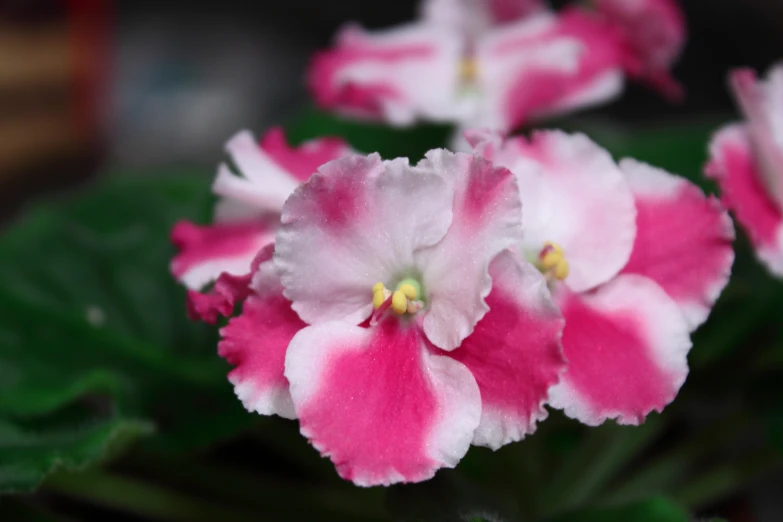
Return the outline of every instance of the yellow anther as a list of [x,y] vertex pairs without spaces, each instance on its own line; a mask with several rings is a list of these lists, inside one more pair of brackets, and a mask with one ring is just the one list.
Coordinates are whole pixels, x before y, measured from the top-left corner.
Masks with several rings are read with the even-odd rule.
[[541,266],[544,270],[547,270],[557,266],[564,261],[564,257],[561,251],[550,249],[542,257],[539,262]]
[[460,76],[463,81],[468,82],[475,80],[478,76],[478,65],[476,60],[472,58],[466,58],[461,61],[460,66]]
[[554,268],[554,275],[556,279],[561,281],[565,279],[568,275],[570,270],[568,262],[563,258]]
[[372,288],[373,295],[381,291],[385,288],[385,286],[382,282],[377,282]]
[[407,312],[408,306],[408,299],[405,294],[400,290],[396,290],[392,295],[392,301],[391,306],[394,312],[401,315]]
[[375,309],[378,309],[385,301],[387,297],[386,296],[383,287],[378,291],[374,292],[373,297],[373,305]]
[[415,300],[417,297],[417,292],[415,287],[410,284],[406,283],[401,285],[398,289],[400,291],[408,298],[406,299]]
[[554,251],[562,255],[564,252],[561,246],[558,244],[554,242],[549,241],[544,243],[544,247],[545,249]]
[[554,279],[563,280],[568,276],[570,269],[563,250],[559,245],[553,242],[547,242],[539,255],[538,262],[539,269],[546,275],[549,280]]

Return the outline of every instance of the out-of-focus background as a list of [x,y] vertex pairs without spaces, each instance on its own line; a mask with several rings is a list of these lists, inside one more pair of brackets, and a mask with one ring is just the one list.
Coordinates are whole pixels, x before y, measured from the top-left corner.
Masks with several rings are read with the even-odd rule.
[[[258,132],[284,119],[308,101],[303,79],[309,54],[328,43],[336,28],[351,20],[369,27],[381,27],[412,19],[418,1],[372,2],[357,0],[262,2],[181,2],[74,0],[5,0],[0,3],[0,191],[0,212],[7,215],[31,194],[87,177],[108,163],[121,166],[155,166],[177,164],[215,165],[225,138],[243,126]],[[687,48],[674,73],[689,90],[686,103],[674,107],[642,87],[631,86],[621,101],[579,116],[635,124],[733,110],[725,88],[725,69],[743,64],[763,69],[783,54],[783,3],[778,0],[683,0],[690,34]]]

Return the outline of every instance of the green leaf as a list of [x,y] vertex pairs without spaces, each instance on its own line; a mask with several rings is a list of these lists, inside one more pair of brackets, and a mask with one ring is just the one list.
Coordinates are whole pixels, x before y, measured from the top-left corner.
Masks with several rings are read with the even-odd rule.
[[345,119],[333,114],[324,112],[314,108],[309,108],[286,126],[288,139],[295,143],[319,137],[330,136],[338,136],[343,138],[357,150],[366,153],[379,152],[383,158],[408,157],[414,162],[420,158],[429,150],[446,146],[453,130],[451,126],[421,124],[413,127],[397,128],[382,124]]
[[690,519],[686,512],[664,497],[655,497],[622,507],[590,508],[555,518],[547,522],[626,522],[630,521],[637,522],[686,522]]
[[55,468],[77,469],[109,455],[115,442],[154,432],[147,445],[158,449],[184,450],[203,446],[241,430],[253,421],[236,399],[225,377],[228,367],[216,355],[217,328],[191,323],[185,313],[185,293],[167,272],[173,251],[168,239],[171,226],[179,219],[208,221],[212,203],[208,178],[196,172],[187,177],[170,177],[161,173],[109,178],[77,199],[41,206],[28,213],[0,237],[0,492],[31,490]]

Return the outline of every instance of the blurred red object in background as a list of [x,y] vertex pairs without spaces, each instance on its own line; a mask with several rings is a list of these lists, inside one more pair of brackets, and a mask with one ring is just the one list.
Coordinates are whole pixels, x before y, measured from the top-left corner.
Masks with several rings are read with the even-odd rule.
[[71,158],[93,152],[101,147],[106,116],[107,72],[109,64],[109,3],[104,0],[70,0],[50,1],[43,0],[30,2],[4,2],[0,7],[0,180],[5,181],[27,175],[28,171],[64,158]]

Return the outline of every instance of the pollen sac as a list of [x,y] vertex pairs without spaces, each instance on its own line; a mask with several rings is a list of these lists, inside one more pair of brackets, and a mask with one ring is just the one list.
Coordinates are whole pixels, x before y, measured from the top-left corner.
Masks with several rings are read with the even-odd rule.
[[548,279],[555,279],[561,281],[565,279],[568,275],[570,270],[569,264],[565,258],[565,254],[562,248],[557,244],[553,242],[546,242],[538,257],[538,266],[542,273],[546,275]]

